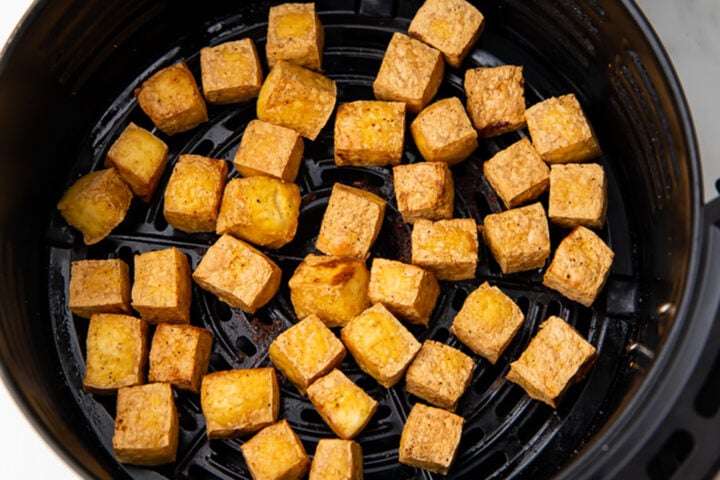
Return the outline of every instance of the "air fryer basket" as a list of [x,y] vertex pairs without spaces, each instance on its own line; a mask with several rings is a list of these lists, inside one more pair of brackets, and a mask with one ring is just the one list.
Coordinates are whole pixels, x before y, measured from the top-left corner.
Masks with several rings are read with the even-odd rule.
[[[471,385],[457,410],[466,418],[459,455],[447,478],[606,478],[627,471],[639,477],[668,478],[682,467],[694,475],[708,472],[720,453],[704,444],[717,438],[717,391],[710,383],[717,375],[717,255],[712,255],[718,206],[702,207],[697,154],[690,117],[674,72],[649,26],[631,1],[553,1],[495,0],[476,2],[486,18],[486,28],[475,50],[459,69],[449,68],[437,97],[463,96],[462,77],[466,68],[504,64],[524,65],[528,105],[554,95],[576,92],[598,134],[604,153],[599,160],[609,175],[608,223],[600,233],[617,254],[608,284],[592,308],[584,308],[541,286],[542,270],[504,277],[483,245],[475,281],[446,283],[428,328],[412,328],[418,339],[433,338],[470,352],[449,333],[448,327],[467,294],[483,280],[496,284],[518,302],[528,320],[495,367],[480,359]],[[134,100],[133,89],[158,69],[184,59],[199,79],[199,48],[234,39],[253,37],[263,59],[268,8],[273,2],[182,2],[141,0],[106,3],[75,0],[37,1],[4,53],[0,82],[0,137],[5,148],[0,177],[0,348],[5,378],[26,411],[50,442],[84,474],[102,478],[250,478],[239,448],[243,440],[207,441],[197,394],[177,392],[181,429],[177,463],[147,469],[117,464],[111,451],[115,399],[82,392],[87,321],[72,316],[66,308],[70,261],[85,258],[121,258],[132,266],[134,254],[175,245],[188,255],[193,269],[216,236],[175,231],[162,217],[162,191],[178,154],[193,153],[231,161],[246,124],[255,117],[255,102],[209,108],[210,121],[189,132],[167,138],[171,162],[151,203],[134,200],[125,221],[105,240],[89,248],[54,208],[63,191],[80,175],[100,167],[110,144],[130,121],[155,131]],[[409,228],[397,213],[390,168],[337,168],[333,162],[332,117],[316,142],[307,142],[298,181],[303,197],[299,231],[290,245],[267,253],[284,269],[283,284],[276,298],[254,315],[247,315],[194,286],[191,323],[211,329],[215,338],[210,370],[266,366],[268,342],[295,321],[286,282],[303,256],[312,251],[332,184],[339,182],[363,187],[388,199],[387,214],[372,255],[409,260]],[[420,1],[320,0],[316,3],[326,34],[324,71],[338,83],[338,102],[372,98],[372,83],[392,32],[405,31]],[[520,388],[502,379],[510,363],[527,345],[540,322],[552,314],[565,318],[599,349],[599,360],[585,381],[571,389],[556,411],[527,397]],[[428,473],[398,464],[397,449],[404,419],[415,400],[400,385],[388,390],[378,385],[348,357],[341,368],[380,403],[378,411],[358,439],[364,451],[366,479],[436,478]],[[469,159],[453,168],[457,191],[455,216],[479,220],[502,206],[482,175],[482,162],[524,135],[513,133],[485,141]],[[288,418],[311,454],[318,440],[333,435],[309,403],[282,377],[281,417]],[[409,136],[403,163],[421,160]],[[551,228],[553,247],[566,231]]]

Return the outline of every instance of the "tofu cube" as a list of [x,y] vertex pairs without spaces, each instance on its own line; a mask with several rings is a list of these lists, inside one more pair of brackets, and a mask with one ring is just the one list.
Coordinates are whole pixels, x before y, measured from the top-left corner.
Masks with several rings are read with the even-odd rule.
[[377,409],[377,402],[338,369],[334,369],[329,373],[315,381],[309,386],[307,391],[309,399],[320,415],[336,435],[347,440],[354,438],[364,429]]
[[607,204],[607,182],[603,167],[598,164],[553,164],[550,169],[550,188],[548,210],[548,216],[553,223],[563,227],[571,228],[577,226],[600,229],[605,223]]
[[399,462],[408,465],[444,475],[447,474],[455,458],[460,440],[464,421],[462,417],[443,409],[416,403],[410,411],[402,432],[399,449]]
[[478,249],[477,226],[475,220],[470,218],[431,221],[424,219],[419,219],[415,222],[411,235],[411,263],[419,266],[433,273],[438,280],[456,281],[474,278],[478,260]]
[[341,104],[337,108],[334,130],[334,158],[336,165],[375,166],[396,165],[401,162],[403,152],[405,132],[405,102],[389,102],[377,100],[359,100]]
[[353,318],[363,312],[370,304],[368,297],[368,286],[370,274],[363,260],[357,259],[308,254],[299,265],[288,282],[291,296],[291,302],[298,318],[304,318],[310,315],[315,315],[329,327],[343,326]]
[[176,247],[142,253],[135,256],[134,263],[134,279],[132,289],[132,306],[146,322],[153,324],[164,322],[186,324],[190,322],[190,308],[192,296],[192,283],[189,262],[187,256]]
[[119,388],[143,384],[145,380],[145,367],[147,363],[148,325],[142,320],[132,316],[120,314],[95,314],[90,319],[86,341],[86,367],[83,383],[83,388],[86,392],[98,394],[115,394]]
[[530,205],[516,208],[495,214],[490,214],[485,217],[483,231],[485,242],[504,274],[508,274],[535,269],[543,267],[551,249],[547,216],[541,203],[537,202]]
[[146,203],[150,202],[168,163],[168,146],[160,139],[147,130],[142,128],[131,122],[114,142],[108,152],[104,163],[105,167],[114,167],[136,196]]
[[256,47],[251,37],[239,40],[226,42],[210,47],[204,47],[200,49],[201,80],[205,99],[211,104],[225,104],[243,102],[257,97],[263,81],[263,73]]
[[523,138],[496,154],[483,165],[484,174],[489,183],[508,209],[517,207],[536,199],[548,189],[550,184],[550,170],[532,145],[527,137]]
[[268,257],[242,240],[237,239],[228,234],[224,234],[209,248],[192,274],[192,278],[200,287],[213,294],[230,306],[239,308],[248,313],[253,313],[271,300],[279,288],[282,273],[279,267]]
[[559,292],[566,297],[587,307],[593,303],[605,284],[607,280],[614,257],[614,253],[597,234],[585,227],[580,226],[573,229],[560,243],[556,249],[552,260],[543,278],[544,285]]
[[272,68],[279,60],[285,60],[316,71],[321,71],[323,49],[324,45],[324,30],[319,17],[316,12],[314,3],[285,3],[270,7],[268,21],[266,51],[268,66]]
[[365,259],[369,254],[370,250],[380,231],[384,217],[386,202],[380,197],[362,189],[335,183],[332,189],[327,208],[323,216],[318,237],[316,243],[316,248],[327,255]]
[[95,313],[114,313],[131,314],[130,297],[131,287],[129,267],[122,259],[112,259],[100,260],[86,259],[71,262],[68,308],[77,316],[89,319]]
[[584,378],[596,360],[597,354],[596,348],[589,343],[571,326],[558,316],[551,316],[540,325],[539,330],[519,358],[510,364],[510,369],[506,376],[508,380],[521,386],[529,396],[556,408],[569,387]]
[[435,220],[451,219],[453,215],[454,203],[454,183],[452,173],[447,163],[443,162],[421,162],[393,167],[394,188],[398,209],[402,216],[404,221],[413,224],[419,219]]
[[261,88],[257,102],[257,117],[261,120],[295,130],[302,136],[311,140],[315,140],[329,119],[335,107],[337,92],[335,81],[313,71],[281,59],[270,71]]
[[109,168],[91,172],[77,179],[70,188],[66,191],[57,205],[58,210],[67,223],[78,230],[83,236],[83,240],[86,245],[96,244],[108,236],[114,228],[123,221],[130,206],[133,196],[133,192],[114,168]]
[[288,243],[294,238],[298,224],[301,199],[298,185],[266,176],[255,176],[243,178],[235,178],[230,180],[225,188],[219,211],[215,233],[222,235],[228,233],[256,245],[274,249],[279,248]]
[[389,388],[396,384],[402,377],[410,363],[414,358],[421,346],[409,330],[398,321],[396,317],[381,304],[375,304],[353,319],[341,330],[341,338],[361,369],[377,380],[384,387]]
[[171,173],[164,195],[163,215],[168,223],[175,228],[189,233],[208,232],[215,231],[220,204],[228,173],[228,166],[225,160],[213,159],[199,155],[181,154]]
[[198,393],[202,376],[206,374],[212,349],[213,339],[211,332],[206,329],[190,325],[176,325],[164,323],[157,326],[153,335],[149,355],[149,368],[148,381],[169,383],[178,388]]
[[533,144],[543,159],[548,163],[558,163],[581,162],[598,157],[602,153],[593,129],[574,93],[558,97],[551,97],[528,108],[526,113],[527,125]]
[[153,384],[125,387],[118,390],[114,432],[112,439],[112,446],[116,459],[122,463],[151,466],[160,465],[175,462],[179,436],[179,419],[171,385],[164,383],[151,383]]
[[392,37],[385,52],[379,71],[373,83],[373,89],[375,97],[380,100],[404,102],[408,112],[417,113],[427,106],[435,95],[443,79],[445,67],[442,54],[434,48],[422,42],[400,32],[395,32]]
[[361,445],[353,440],[323,438],[318,441],[309,474],[309,480],[363,480],[363,458]]
[[274,368],[249,368],[247,369],[225,370],[208,373],[202,377],[200,393],[201,407],[206,423],[207,435],[209,439],[230,439],[256,432],[276,422],[279,414],[279,389]]
[[309,315],[277,336],[270,344],[268,352],[270,358],[274,365],[296,386],[300,393],[304,395],[307,389],[314,381],[330,372],[334,368],[339,367],[346,354],[346,350],[343,344],[327,326],[315,315]]
[[464,88],[467,99],[467,108],[472,122],[478,133],[479,137],[486,138],[495,136],[522,128],[526,126],[525,113],[526,106],[524,90],[523,66],[504,65],[496,67],[480,67],[466,70],[464,80]]
[[261,430],[250,439],[241,445],[241,449],[252,478],[256,480],[299,480],[305,476],[310,466],[310,461],[301,441],[285,418]]
[[450,165],[454,165],[464,160],[478,148],[477,134],[459,97],[451,97],[434,102],[423,109],[417,116],[410,126],[411,135],[422,157],[429,162],[444,162]]
[[460,310],[455,317],[450,330],[459,340],[473,351],[494,365],[517,334],[525,319],[523,312],[515,302],[496,286],[491,286],[486,281],[467,296]]
[[192,73],[184,62],[180,62],[164,68],[155,73],[141,84],[134,92],[140,107],[147,116],[151,119],[158,129],[167,135],[173,135],[190,130],[203,123],[208,121],[208,116],[206,104]]
[[395,260],[376,257],[372,261],[368,291],[368,296],[373,304],[380,303],[395,315],[411,323],[427,326],[440,292],[439,284],[432,273],[415,265],[405,263]]
[[244,177],[263,175],[273,177],[286,182],[294,182],[298,173],[304,150],[304,143],[302,137],[294,130],[260,120],[254,119],[246,127],[233,161],[236,170]]

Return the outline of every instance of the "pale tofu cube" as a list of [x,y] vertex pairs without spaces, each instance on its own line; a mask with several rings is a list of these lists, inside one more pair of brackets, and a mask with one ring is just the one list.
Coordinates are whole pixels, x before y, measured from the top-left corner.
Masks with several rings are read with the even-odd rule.
[[132,299],[132,306],[146,322],[153,324],[164,322],[186,324],[190,322],[190,310],[192,295],[192,282],[188,257],[175,246],[170,248],[142,253],[135,256],[134,261],[134,279],[131,293]]
[[424,219],[419,219],[415,222],[411,235],[411,263],[419,266],[433,273],[438,280],[446,280],[450,281],[470,279],[474,278],[478,260],[478,250],[477,225],[474,219],[468,218],[432,221]]
[[425,160],[431,162],[445,162],[449,165],[454,165],[464,160],[472,154],[478,146],[477,134],[460,99],[456,97],[451,97],[434,102],[423,109],[417,116],[410,126],[411,135],[420,153]]
[[455,458],[460,441],[464,421],[462,417],[443,409],[416,403],[410,411],[402,432],[398,454],[400,463],[420,468],[443,475],[447,474]]
[[526,105],[524,87],[523,66],[504,65],[496,67],[480,67],[466,70],[464,80],[464,88],[467,99],[467,109],[472,122],[481,138],[486,138],[495,136],[522,128],[526,126],[525,113]]
[[310,460],[301,441],[285,418],[261,430],[250,439],[240,446],[251,475],[254,480],[300,480],[306,475],[310,466]]
[[201,379],[208,369],[210,356],[212,351],[213,337],[211,332],[207,329],[190,325],[176,325],[164,323],[157,326],[153,335],[149,355],[149,366],[148,381],[169,383],[181,389],[199,393]]
[[362,448],[360,444],[352,440],[323,438],[318,441],[309,474],[309,480],[363,480],[363,459]]
[[519,358],[510,364],[510,369],[506,376],[508,380],[521,386],[531,398],[536,399],[556,408],[569,387],[583,379],[595,362],[597,355],[595,347],[588,342],[570,325],[558,316],[551,316],[540,325],[539,330]]
[[131,314],[130,297],[131,287],[129,267],[122,259],[114,259],[98,260],[86,259],[71,262],[68,308],[77,316],[89,319],[95,313],[114,313]]
[[233,161],[236,170],[244,177],[263,175],[273,177],[288,182],[294,182],[298,173],[304,150],[304,143],[302,137],[294,130],[260,120],[254,119],[246,127]]
[[398,209],[405,222],[413,224],[420,219],[432,220],[451,219],[453,215],[454,203],[454,183],[452,173],[447,163],[443,162],[421,162],[393,167],[394,191]]
[[548,216],[553,223],[563,227],[571,228],[577,226],[600,229],[605,223],[607,207],[607,182],[604,169],[600,164],[555,164],[550,167],[550,188],[548,208]]
[[236,103],[253,99],[258,96],[263,80],[263,73],[256,47],[252,39],[247,38],[239,40],[226,42],[210,47],[203,47],[200,51],[201,77],[204,97],[209,103],[218,104]]
[[272,68],[279,60],[285,60],[313,70],[321,71],[323,49],[324,45],[324,30],[313,3],[285,3],[270,7],[268,19],[266,51],[268,66]]

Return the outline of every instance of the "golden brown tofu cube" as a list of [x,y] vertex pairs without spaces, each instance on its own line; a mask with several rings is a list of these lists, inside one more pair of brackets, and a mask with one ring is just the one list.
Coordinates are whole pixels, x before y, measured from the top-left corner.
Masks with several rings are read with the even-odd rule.
[[120,314],[95,314],[90,319],[86,341],[86,369],[83,382],[84,390],[91,393],[104,394],[115,394],[120,387],[139,385],[145,382],[145,367],[147,362],[148,326],[143,320],[131,316]]
[[215,231],[219,208],[228,173],[228,166],[225,160],[213,159],[198,155],[181,154],[173,169],[164,194],[163,214],[167,222],[176,229],[191,233]]
[[190,325],[175,325],[163,323],[157,326],[153,335],[149,355],[149,368],[148,381],[170,383],[178,388],[195,392],[199,392],[201,379],[208,369],[213,340],[211,332],[206,329]]
[[265,175],[289,182],[295,181],[301,163],[304,150],[304,143],[302,137],[294,130],[255,119],[248,124],[244,132],[233,162],[236,169],[242,176],[247,177],[261,175]]
[[240,446],[247,465],[254,480],[299,480],[305,476],[310,466],[310,461],[301,441],[285,418],[261,430],[250,439]]
[[151,200],[168,162],[168,146],[160,139],[147,130],[140,127],[131,122],[114,142],[109,150],[104,163],[105,167],[114,167],[136,196],[146,203]]
[[591,228],[602,228],[605,222],[607,206],[607,183],[604,169],[600,164],[555,164],[550,167],[550,188],[548,210],[548,216],[553,223],[564,227],[571,228],[579,225]]
[[232,307],[237,307],[248,313],[253,313],[269,302],[278,290],[281,278],[281,270],[271,259],[245,242],[235,238],[228,234],[224,234],[209,248],[196,268],[192,275],[193,280],[202,288],[217,296],[220,300]]
[[124,463],[152,466],[171,463],[176,460],[179,432],[179,419],[171,385],[165,383],[154,383],[145,385],[120,388],[117,395],[117,402],[114,433],[112,440],[113,451],[118,461]]
[[464,83],[464,88],[467,98],[467,109],[473,124],[481,138],[487,138],[523,128],[526,124],[525,116],[526,102],[525,104],[523,66],[504,65],[496,67],[482,67],[469,69],[465,72]]
[[187,256],[176,247],[147,252],[135,256],[134,263],[134,279],[132,289],[132,306],[146,322],[153,324],[164,322],[173,323],[190,323],[190,308],[192,296],[192,283],[189,262]]
[[268,66],[272,68],[279,60],[285,60],[316,71],[321,71],[323,49],[324,45],[324,31],[319,17],[315,10],[315,3],[285,3],[270,7],[268,21],[266,51]]
[[494,365],[518,332],[524,321],[525,317],[518,305],[499,288],[485,282],[468,295],[452,323],[451,332],[464,344]]
[[207,101],[214,104],[225,104],[246,101],[257,97],[263,81],[263,73],[256,47],[252,39],[246,38],[241,40],[225,42],[211,47],[205,47],[200,50],[201,78],[204,96]]
[[346,350],[343,344],[327,326],[315,315],[310,315],[277,336],[269,346],[268,354],[274,364],[297,388],[304,395],[308,387],[316,380],[340,365],[346,354]]
[[537,202],[530,205],[509,210],[495,214],[490,214],[485,217],[483,231],[485,242],[504,274],[508,274],[540,268],[545,264],[551,250],[547,216],[541,203]]
[[454,165],[466,159],[478,147],[477,134],[460,99],[456,97],[449,97],[435,102],[424,108],[410,125],[410,130],[415,143],[420,153],[425,160],[431,162],[445,162],[449,165]]
[[361,189],[344,185],[339,183],[334,183],[327,208],[323,216],[318,237],[316,243],[316,248],[322,252],[329,255],[364,259],[368,257],[370,249],[378,236],[384,217],[386,202],[381,197]]
[[140,87],[135,90],[135,95],[140,106],[144,112],[163,133],[171,135],[187,131],[208,120],[207,107],[193,75],[185,63],[181,61],[173,65],[163,68],[144,81]]
[[372,260],[368,290],[368,296],[373,304],[381,303],[395,315],[411,323],[427,326],[440,292],[439,284],[432,273],[417,266],[390,259],[376,258]]
[[401,162],[403,151],[405,131],[405,104],[401,102],[390,102],[375,100],[359,100],[339,105],[336,114],[334,130],[334,158],[336,165],[375,166],[396,165]]
[[337,92],[335,81],[313,71],[280,59],[270,71],[261,88],[257,102],[257,117],[261,120],[295,130],[302,136],[311,140],[315,140],[329,119],[335,107]]
[[131,313],[130,304],[130,297],[131,287],[129,267],[123,260],[119,259],[96,260],[86,259],[71,262],[68,308],[76,315],[88,319],[95,313]]
[[517,207],[536,199],[548,189],[550,182],[550,170],[532,145],[527,137],[523,137],[522,139],[494,155],[491,159],[485,162],[483,166],[484,175],[492,187],[508,209]]
[[202,377],[200,393],[201,407],[205,419],[208,439],[230,439],[256,432],[277,421],[279,413],[279,389],[274,368],[249,368],[247,369],[225,370],[208,373]]
[[443,162],[421,162],[393,167],[394,188],[398,209],[402,216],[404,221],[411,224],[420,219],[433,220],[449,219],[453,217],[454,201],[454,183],[452,174],[447,163]]
[[580,226],[573,229],[571,233],[562,240],[556,249],[552,260],[543,278],[543,284],[561,293],[566,297],[583,305],[588,306],[592,305],[607,280],[614,257],[614,253],[597,234],[587,228]]
[[511,363],[509,371],[506,376],[508,380],[521,386],[529,396],[556,408],[569,387],[583,379],[596,360],[597,354],[596,348],[589,343],[571,326],[559,317],[551,316],[541,324],[540,328],[518,360]]
[[66,191],[57,205],[59,211],[67,223],[81,232],[86,245],[96,244],[110,234],[113,229],[123,221],[130,206],[133,196],[133,192],[114,168],[110,168],[88,173],[76,180],[70,188]]
[[318,441],[314,456],[312,462],[309,475],[309,480],[363,480],[363,460],[362,449],[359,443],[351,440],[323,438]]
[[455,458],[461,435],[464,421],[462,417],[443,409],[416,403],[411,409],[402,432],[399,450],[399,462],[405,464],[445,475],[449,470]]
[[543,159],[549,163],[581,162],[592,159],[601,155],[600,147],[591,125],[585,115],[579,102],[574,94],[568,94],[558,97],[551,97],[528,108],[526,113],[527,125],[533,144]]
[[474,278],[478,260],[478,249],[477,226],[475,220],[470,218],[439,220],[435,222],[428,220],[420,219],[415,222],[411,235],[411,262],[433,273],[438,280],[445,280],[454,281]]
[[414,358],[421,346],[409,330],[388,310],[381,304],[375,304],[353,319],[341,330],[341,338],[361,369],[377,380],[382,385],[389,388],[396,384],[402,377],[410,363]]

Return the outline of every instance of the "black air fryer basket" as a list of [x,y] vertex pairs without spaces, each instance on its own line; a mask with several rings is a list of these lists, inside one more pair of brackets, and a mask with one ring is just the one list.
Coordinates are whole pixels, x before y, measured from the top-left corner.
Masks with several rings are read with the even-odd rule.
[[[445,283],[429,328],[412,328],[418,339],[433,338],[470,352],[449,333],[449,325],[469,292],[485,279],[499,286],[518,303],[528,319],[496,366],[480,359],[472,383],[456,411],[466,418],[458,457],[447,478],[702,478],[714,472],[720,458],[720,322],[716,321],[720,291],[720,202],[703,205],[698,154],[689,111],[671,64],[648,23],[631,0],[488,0],[476,3],[487,19],[484,34],[460,69],[448,68],[437,98],[463,95],[462,80],[466,68],[507,64],[523,65],[528,106],[550,96],[575,92],[595,128],[604,153],[598,160],[609,174],[608,222],[600,234],[616,253],[608,284],[591,308],[585,308],[542,286],[542,270],[504,276],[483,245],[475,281]],[[243,440],[207,441],[198,394],[176,392],[181,428],[177,463],[145,469],[116,463],[111,449],[115,400],[82,391],[87,320],[71,316],[67,306],[70,261],[87,258],[121,258],[132,266],[134,254],[176,245],[188,255],[193,269],[217,236],[176,232],[162,217],[162,192],[179,153],[193,153],[231,161],[245,127],[255,116],[255,102],[209,107],[210,122],[170,138],[157,131],[135,102],[133,90],[158,69],[184,59],[199,79],[199,49],[229,40],[253,37],[263,61],[269,2],[137,0],[114,1],[50,0],[35,2],[5,50],[0,70],[1,165],[0,170],[0,347],[4,378],[22,407],[51,444],[84,476],[102,478],[250,479],[240,448]],[[268,366],[267,344],[295,321],[286,282],[302,258],[312,251],[331,187],[336,182],[363,187],[388,199],[386,216],[372,255],[409,260],[409,229],[397,211],[390,168],[338,168],[333,163],[332,117],[316,141],[307,142],[298,181],[303,197],[298,235],[288,246],[267,253],[283,268],[283,287],[268,305],[252,316],[227,306],[194,285],[191,323],[211,329],[215,339],[210,370]],[[158,133],[170,146],[170,164],[151,203],[134,200],[125,220],[103,242],[87,247],[54,208],[62,193],[81,175],[101,167],[107,149],[130,121]],[[406,30],[421,1],[318,0],[316,4],[326,33],[323,68],[338,84],[338,102],[373,98],[372,84],[392,32]],[[529,398],[521,388],[503,379],[510,362],[518,357],[547,315],[561,315],[599,349],[599,358],[587,379],[572,388],[556,410]],[[416,399],[406,393],[402,382],[387,390],[361,372],[349,355],[341,368],[380,403],[376,414],[360,436],[367,479],[441,478],[398,463],[397,452],[403,422]],[[485,140],[468,160],[452,168],[456,184],[456,215],[481,221],[502,206],[482,174],[482,162],[525,135],[521,131]],[[311,455],[319,439],[333,435],[309,403],[282,377],[281,417],[288,419]],[[411,139],[407,137],[404,164],[421,160]],[[553,249],[566,232],[551,228]]]

